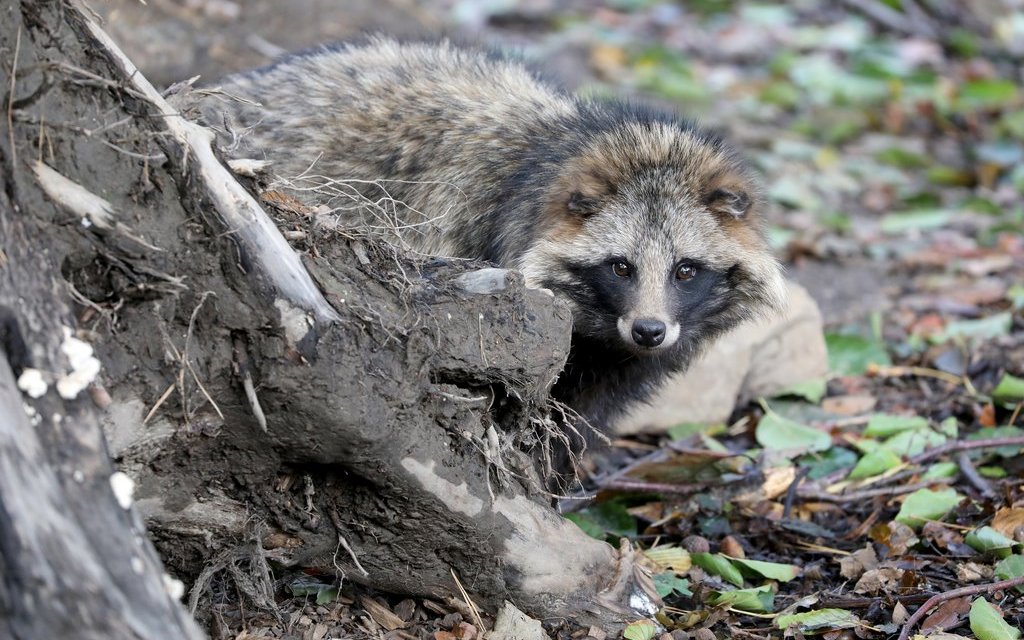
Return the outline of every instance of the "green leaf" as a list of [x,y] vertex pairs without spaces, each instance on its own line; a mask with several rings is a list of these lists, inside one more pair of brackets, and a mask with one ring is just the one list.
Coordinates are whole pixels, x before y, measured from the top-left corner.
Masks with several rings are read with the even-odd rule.
[[[946,166],[935,166],[927,170],[927,180],[935,185],[952,186],[972,186],[976,181],[976,176],[974,172],[969,170]],[[919,228],[936,228],[935,226],[917,227]]]
[[1019,402],[1024,399],[1024,379],[1018,378],[1005,372],[996,387],[992,392],[993,399],[999,402]]
[[888,366],[892,362],[883,343],[854,335],[842,334],[826,334],[826,343],[828,351],[829,365],[831,372],[840,375],[863,375],[870,364]]
[[1001,479],[1008,476],[1008,472],[1003,468],[998,466],[987,465],[985,466],[979,466],[977,470],[983,477],[991,479]]
[[726,604],[735,609],[753,613],[764,613],[771,612],[774,607],[774,595],[769,584],[760,587],[723,592],[722,591],[708,599],[713,605]]
[[926,449],[944,444],[949,439],[944,435],[928,429],[919,429],[921,430],[906,431],[899,433],[883,442],[881,447],[903,457],[909,457],[920,454]]
[[959,472],[959,467],[955,462],[944,461],[933,464],[922,475],[922,480],[928,481],[938,479],[954,477]]
[[335,586],[328,586],[325,588],[320,590],[318,593],[315,601],[316,605],[327,605],[337,600],[340,592],[339,588]]
[[[1024,555],[1012,555],[1002,560],[995,565],[994,570],[994,574],[1000,581],[1013,579],[1015,578],[1024,577]],[[1015,589],[1019,592],[1024,593],[1024,585],[1018,585]]]
[[858,457],[856,453],[843,447],[834,446],[825,452],[808,454],[797,459],[798,465],[809,469],[807,476],[810,480],[819,479],[841,469],[849,468],[855,464]]
[[691,553],[692,562],[710,574],[719,576],[731,583],[737,586],[742,586],[743,579],[741,574],[734,564],[726,557],[720,554],[702,553]]
[[303,576],[294,580],[290,583],[286,587],[293,597],[309,598],[313,596],[317,605],[325,605],[334,602],[338,597],[340,592],[337,586],[321,582],[313,578]]
[[797,614],[786,615],[777,617],[775,621],[776,626],[783,631],[795,625],[800,631],[805,633],[825,629],[843,629],[856,627],[860,622],[858,618],[849,611],[840,609],[823,609]]
[[928,420],[919,416],[910,416],[883,414],[875,414],[870,417],[864,432],[864,436],[886,438],[907,430],[928,428]]
[[899,522],[915,528],[921,526],[927,521],[940,520],[962,500],[962,496],[952,489],[948,488],[939,490],[921,489],[908,495],[895,519]]
[[766,413],[761,419],[755,431],[755,437],[757,442],[766,449],[781,450],[797,450],[801,452],[814,451],[824,451],[832,446],[832,440],[829,434],[786,418],[768,408]]
[[801,93],[792,83],[784,81],[774,81],[763,89],[760,95],[760,101],[767,104],[771,104],[786,108],[792,107],[800,103]]
[[1012,325],[1012,314],[1008,311],[999,313],[981,319],[956,321],[947,324],[944,330],[930,337],[930,341],[937,345],[954,338],[971,338],[981,340],[987,340],[1007,335]]
[[1015,629],[1006,623],[999,611],[984,598],[979,598],[972,603],[969,618],[971,630],[977,636],[978,640],[1019,640],[1021,633],[1020,629]]
[[799,573],[799,568],[795,565],[762,561],[728,557],[733,563],[769,579],[784,582],[792,581]]
[[658,629],[654,622],[644,619],[629,623],[623,631],[623,637],[627,640],[651,640],[657,633]]
[[868,453],[862,457],[851,471],[848,477],[851,480],[861,479],[876,476],[896,467],[902,463],[902,458],[898,455],[890,450],[882,448]]
[[809,402],[816,404],[820,402],[827,390],[827,384],[825,378],[819,378],[804,381],[789,386],[774,395],[773,397],[793,396],[803,398]]
[[689,589],[689,580],[678,577],[672,570],[654,575],[653,580],[658,595],[662,598],[666,598],[674,593],[685,596],[689,596],[693,594]]
[[946,226],[951,217],[951,211],[944,209],[921,209],[912,211],[891,213],[884,216],[880,222],[880,229],[885,233],[895,235],[903,234],[915,230],[928,230],[940,228]]
[[874,158],[880,162],[903,168],[922,168],[928,164],[928,160],[923,156],[898,147],[892,147],[878,152]]
[[621,502],[612,499],[587,508],[574,513],[566,514],[566,518],[572,521],[590,536],[603,541],[608,534],[619,537],[636,536],[636,521]]
[[698,434],[713,432],[721,429],[724,426],[719,424],[695,423],[681,423],[670,427],[667,431],[669,436],[675,440],[680,440],[687,437]]
[[991,108],[1004,106],[1014,101],[1017,95],[1017,87],[1013,81],[999,79],[981,79],[964,83],[960,88],[958,99],[958,104],[967,108]]
[[1016,284],[1010,287],[1007,291],[1006,298],[1012,305],[1014,309],[1024,309],[1024,285]]
[[989,526],[985,526],[978,529],[973,530],[966,535],[964,541],[968,545],[977,551],[984,553],[991,553],[996,556],[1002,558],[1008,557],[1016,543],[1011,539]]

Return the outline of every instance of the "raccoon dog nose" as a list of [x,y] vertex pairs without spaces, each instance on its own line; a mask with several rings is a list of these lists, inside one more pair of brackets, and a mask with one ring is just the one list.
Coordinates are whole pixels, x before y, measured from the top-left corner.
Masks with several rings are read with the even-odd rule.
[[633,339],[638,345],[646,347],[656,347],[662,343],[666,334],[666,323],[655,319],[638,319],[633,323],[631,333]]

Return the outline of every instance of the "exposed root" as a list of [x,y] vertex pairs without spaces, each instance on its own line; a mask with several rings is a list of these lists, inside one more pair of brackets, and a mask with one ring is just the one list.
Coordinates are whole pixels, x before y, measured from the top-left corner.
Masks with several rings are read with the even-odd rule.
[[[196,579],[190,591],[188,605],[190,613],[194,616],[201,598],[208,593],[212,595],[215,588],[214,579],[223,573],[222,581],[233,583],[239,593],[255,607],[272,614],[280,621],[281,616],[275,601],[273,577],[260,541],[263,536],[264,528],[261,524],[252,527],[247,540],[232,548],[225,550],[213,557]],[[222,590],[227,585],[218,585]]]

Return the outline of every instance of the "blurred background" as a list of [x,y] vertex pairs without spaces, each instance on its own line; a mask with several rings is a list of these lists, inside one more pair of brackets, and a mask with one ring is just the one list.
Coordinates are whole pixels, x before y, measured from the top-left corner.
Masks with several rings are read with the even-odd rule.
[[[405,37],[448,35],[467,41],[518,50],[560,83],[587,94],[636,95],[677,109],[722,131],[749,155],[766,180],[771,236],[793,279],[804,285],[821,307],[827,328],[831,371],[848,377],[864,373],[867,362],[923,366],[993,384],[1005,370],[1020,375],[1024,365],[1024,92],[1020,89],[1024,42],[1024,1],[843,0],[772,3],[724,1],[586,0],[289,0],[114,0],[99,4],[110,32],[153,81],[164,86],[198,75],[207,83],[226,73],[265,64],[285,52],[378,31]],[[857,393],[858,381],[842,378],[829,395]],[[968,402],[967,414],[983,411],[983,404]]]

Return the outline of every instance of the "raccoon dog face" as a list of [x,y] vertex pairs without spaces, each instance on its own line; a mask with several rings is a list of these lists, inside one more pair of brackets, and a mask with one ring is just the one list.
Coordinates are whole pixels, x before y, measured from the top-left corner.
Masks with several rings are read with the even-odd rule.
[[576,333],[621,348],[624,354],[658,355],[682,352],[691,357],[714,336],[756,313],[782,307],[783,284],[779,266],[772,257],[760,230],[757,186],[739,160],[715,138],[675,123],[628,123],[599,137],[593,144],[570,159],[551,188],[544,231],[521,262],[528,281],[566,296],[573,306]]

